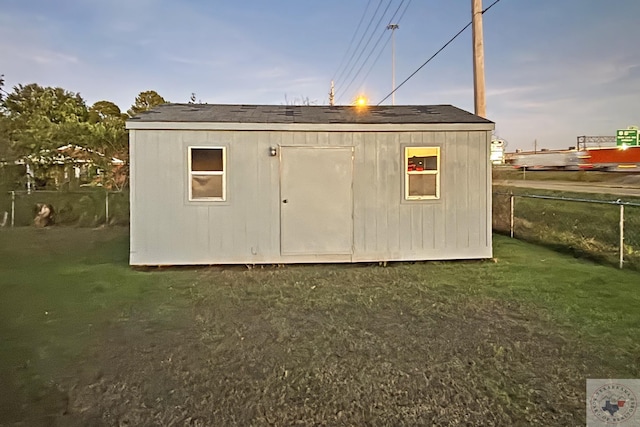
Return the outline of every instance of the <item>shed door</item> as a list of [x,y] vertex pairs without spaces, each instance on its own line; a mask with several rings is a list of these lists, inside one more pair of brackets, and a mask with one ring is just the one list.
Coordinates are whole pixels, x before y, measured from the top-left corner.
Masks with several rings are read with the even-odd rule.
[[314,148],[304,147],[281,147],[281,254],[352,254],[353,219],[352,214],[352,161],[353,149],[349,147]]

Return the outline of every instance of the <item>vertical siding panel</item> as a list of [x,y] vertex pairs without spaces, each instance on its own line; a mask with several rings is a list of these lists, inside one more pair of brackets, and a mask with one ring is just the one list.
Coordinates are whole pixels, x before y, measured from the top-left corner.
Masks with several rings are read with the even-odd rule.
[[373,132],[366,132],[364,135],[364,152],[365,156],[363,174],[366,185],[366,189],[362,194],[364,206],[365,230],[364,228],[365,244],[365,250],[367,254],[375,253],[377,246],[377,214],[376,210],[378,185],[376,181],[377,133]]
[[299,132],[298,135],[299,140],[304,141],[306,146],[313,146],[318,147],[318,133],[316,132]]
[[388,250],[388,241],[387,212],[388,202],[386,197],[389,178],[385,166],[387,155],[388,142],[390,138],[390,134],[381,132],[375,134],[376,139],[375,144],[375,157],[373,165],[375,176],[375,182],[376,186],[374,210],[376,218],[376,243],[375,252],[384,258]]
[[456,209],[458,213],[456,229],[456,235],[457,239],[456,246],[459,249],[464,249],[469,247],[469,225],[471,217],[470,214],[469,200],[470,196],[469,177],[470,172],[469,167],[469,149],[470,137],[469,132],[456,132],[457,155],[459,175],[459,185],[456,192]]
[[423,238],[422,245],[423,249],[432,253],[435,248],[435,228],[434,213],[437,209],[437,205],[427,205],[423,208],[422,219],[423,223],[422,224],[423,233],[422,240]]
[[[352,141],[354,148],[353,175],[353,194],[354,198],[353,203],[353,235],[354,256],[363,256],[366,252],[365,236],[366,222],[365,211],[366,213],[366,200],[367,188],[365,158],[365,147],[363,133],[359,132],[352,133]],[[331,134],[332,138],[340,136],[342,139],[343,133],[338,134]]]
[[259,255],[259,231],[261,227],[260,202],[260,169],[265,160],[268,159],[268,152],[261,153],[259,146],[259,142],[263,132],[242,132],[243,153],[247,153],[244,159],[241,173],[243,178],[244,189],[241,189],[244,201],[245,228],[244,226],[246,244],[238,252],[245,255],[246,259],[254,260],[255,263]]
[[129,136],[130,140],[129,145],[130,167],[129,171],[130,175],[129,181],[130,187],[129,197],[130,209],[130,263],[136,263],[142,254],[144,238],[142,235],[142,224],[138,225],[139,213],[143,206],[137,199],[137,194],[138,188],[142,188],[138,181],[137,177],[140,152],[137,147],[138,142],[141,138],[137,136],[145,135],[136,130],[130,130]]
[[[411,248],[413,253],[421,252],[423,248],[423,220],[422,216],[424,205],[424,203],[416,203],[411,205]],[[414,145],[419,146],[423,145],[423,137],[422,132],[411,132],[411,143]]]
[[278,147],[278,156],[274,157],[270,165],[269,174],[269,188],[265,188],[265,191],[269,191],[270,198],[269,203],[270,208],[269,211],[269,248],[268,255],[275,257],[279,257],[280,253],[281,219],[281,215],[280,211],[281,207],[280,178],[280,164],[279,157],[282,144],[282,132],[269,132],[269,136],[270,146]]
[[469,170],[468,181],[470,218],[476,219],[468,221],[469,227],[469,246],[473,248],[478,248],[484,246],[481,242],[481,234],[483,230],[482,223],[486,218],[485,206],[483,206],[482,201],[484,195],[486,180],[482,173],[483,165],[486,160],[484,156],[485,152],[482,137],[486,134],[479,132],[469,132],[469,156],[468,160]]
[[457,206],[458,197],[460,192],[459,188],[461,184],[460,177],[463,172],[460,167],[460,161],[457,146],[456,132],[449,132],[444,134],[445,142],[448,148],[447,165],[448,172],[447,175],[447,184],[446,188],[447,194],[445,206],[446,210],[444,217],[446,222],[445,226],[446,236],[446,254],[449,255],[456,252],[457,236],[457,225],[459,218]]
[[405,146],[411,143],[411,132],[403,132],[399,134],[399,146],[401,167],[400,178],[402,180],[400,189],[401,193],[401,199],[402,203],[399,204],[399,216],[398,220],[399,226],[399,244],[401,253],[404,254],[410,253],[412,249],[412,223],[411,218],[412,204],[404,202],[405,192],[405,175],[404,166]]
[[269,227],[270,215],[269,214],[271,190],[269,187],[270,179],[269,173],[270,169],[270,164],[273,163],[274,158],[270,156],[269,149],[270,145],[269,133],[264,130],[259,132],[254,132],[254,150],[257,161],[256,168],[256,180],[255,184],[256,192],[256,197],[250,214],[255,224],[254,236],[251,237],[254,241],[255,251],[257,257],[263,257],[268,245]]
[[289,146],[294,145],[294,132],[288,131],[285,131],[281,132],[281,144],[284,146]]
[[206,145],[207,133],[203,131],[198,132],[189,131],[187,132],[175,132],[172,143],[176,145],[175,160],[179,165],[175,170],[175,178],[180,187],[179,193],[179,208],[178,213],[181,218],[181,223],[186,224],[183,228],[177,231],[176,239],[180,238],[187,249],[175,253],[173,258],[186,262],[210,263],[211,258],[209,236],[209,214],[207,206],[197,205],[189,205],[188,200],[188,183],[189,179],[188,150],[189,145]]
[[140,195],[146,208],[143,220],[147,231],[145,245],[147,246],[150,257],[150,263],[161,263],[163,256],[160,245],[159,236],[163,232],[158,222],[153,219],[153,209],[162,204],[162,196],[158,196],[158,187],[162,185],[161,179],[159,175],[160,166],[159,165],[160,160],[158,150],[157,131],[152,131],[147,134],[144,142],[145,148],[145,171],[140,171],[144,174],[146,185],[143,186],[143,194]]
[[153,191],[156,195],[155,211],[149,219],[156,224],[158,236],[156,237],[158,250],[162,253],[161,257],[164,263],[172,263],[177,260],[187,258],[192,254],[189,247],[185,243],[185,235],[190,235],[193,231],[189,228],[194,226],[185,217],[183,208],[183,189],[184,177],[182,173],[182,141],[180,132],[156,132],[155,142],[157,147],[157,181]]
[[253,150],[256,161],[255,170],[255,174],[254,195],[248,215],[252,220],[252,228],[250,237],[254,250],[252,254],[254,258],[258,259],[263,256],[262,251],[262,231],[266,226],[267,220],[265,212],[266,206],[264,187],[269,183],[264,179],[265,172],[270,168],[268,166],[272,159],[269,153],[268,144],[269,140],[267,132],[262,131],[260,132],[253,132]]
[[[195,246],[199,252],[193,259],[198,260],[202,260],[201,262],[205,264],[213,263],[215,259],[211,252],[210,244],[209,209],[202,206],[195,207],[196,219],[195,223],[196,227],[196,233],[197,244]],[[184,260],[188,262],[192,260]]]
[[481,167],[481,175],[484,176],[483,183],[484,181],[483,194],[486,196],[481,199],[485,205],[482,210],[481,223],[480,227],[481,233],[481,245],[486,248],[490,248],[490,256],[493,256],[492,251],[492,167],[490,161],[490,151],[491,131],[487,131],[480,134],[481,144],[484,161],[480,163]]
[[226,183],[226,203],[213,203],[208,205],[209,214],[210,240],[210,245],[213,249],[214,257],[218,262],[225,262],[225,256],[231,252],[233,238],[231,234],[233,220],[230,211],[237,195],[233,185],[239,172],[237,168],[234,154],[235,148],[232,142],[231,132],[225,132],[218,131],[214,132],[207,132],[206,144],[212,146],[227,146],[226,155],[227,168]]
[[131,242],[130,250],[131,252],[131,260],[137,263],[141,262],[148,263],[151,255],[148,249],[148,229],[150,225],[145,219],[147,215],[147,208],[149,201],[145,203],[144,192],[148,185],[146,175],[149,156],[148,150],[149,144],[146,142],[148,138],[148,132],[131,130],[131,147],[130,158],[132,159],[130,167],[130,172],[131,176],[130,181]]
[[399,210],[402,197],[402,188],[403,170],[400,166],[401,158],[398,133],[388,133],[384,153],[382,160],[382,174],[381,179],[384,184],[385,193],[381,199],[386,206],[384,210],[386,214],[386,247],[383,248],[389,257],[400,251],[399,226]]
[[441,159],[440,160],[441,171],[440,176],[440,202],[434,205],[433,214],[434,248],[444,255],[447,244],[447,223],[449,222],[448,213],[448,205],[453,194],[451,181],[452,169],[449,159],[453,157],[451,154],[454,148],[447,140],[447,134],[444,132],[430,132],[430,137],[433,138],[434,145],[440,146]]
[[327,146],[331,145],[328,132],[317,132],[317,142],[318,146]]
[[[435,245],[435,241],[436,225],[434,221],[434,212],[440,209],[441,201],[435,201],[432,203],[425,203],[422,207],[422,247],[426,254],[427,252],[432,253]],[[440,143],[436,141],[433,132],[422,132],[422,141],[425,146],[440,146],[442,154],[442,148]]]
[[232,228],[231,252],[234,257],[243,256],[244,259],[250,259],[249,255],[248,228],[249,219],[247,213],[254,196],[255,169],[252,167],[257,162],[250,147],[252,142],[246,140],[248,132],[234,132],[231,144],[235,172],[232,186],[234,193],[231,215],[233,219]]

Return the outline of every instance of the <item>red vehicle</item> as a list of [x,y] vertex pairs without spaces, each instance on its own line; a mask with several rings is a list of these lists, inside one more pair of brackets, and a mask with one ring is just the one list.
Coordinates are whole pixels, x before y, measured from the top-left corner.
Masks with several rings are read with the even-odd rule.
[[640,172],[640,146],[627,147],[622,146],[620,147],[591,148],[581,152],[579,156],[580,160],[580,168],[605,171],[634,172]]

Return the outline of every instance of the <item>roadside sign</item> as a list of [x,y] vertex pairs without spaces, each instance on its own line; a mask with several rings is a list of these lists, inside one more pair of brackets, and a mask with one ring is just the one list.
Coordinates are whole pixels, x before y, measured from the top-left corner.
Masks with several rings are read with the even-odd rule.
[[639,132],[637,128],[629,128],[627,129],[623,129],[617,130],[616,137],[616,145],[619,146],[625,145],[626,146],[636,146],[640,145],[639,136]]

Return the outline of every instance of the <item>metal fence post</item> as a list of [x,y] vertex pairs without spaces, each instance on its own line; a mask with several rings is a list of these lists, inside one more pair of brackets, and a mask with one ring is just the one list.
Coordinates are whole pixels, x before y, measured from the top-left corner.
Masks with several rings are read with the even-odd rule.
[[107,189],[106,193],[105,202],[105,224],[108,225],[109,223],[109,192]]
[[514,203],[515,197],[512,193],[512,195],[510,195],[510,237],[513,238],[514,236]]
[[15,221],[15,191],[11,191],[11,227],[14,227]]
[[624,206],[621,202],[620,206],[620,210],[619,229],[620,233],[619,242],[619,268],[622,269],[624,261]]

